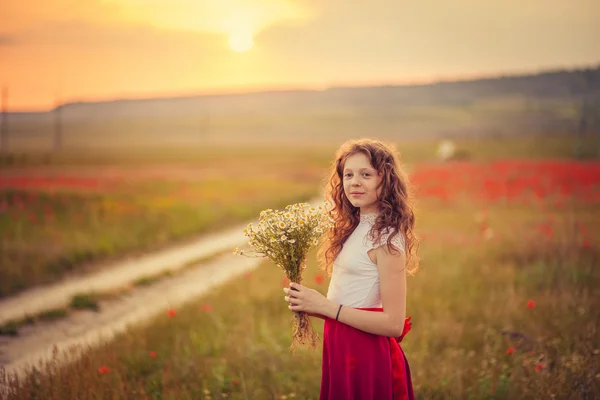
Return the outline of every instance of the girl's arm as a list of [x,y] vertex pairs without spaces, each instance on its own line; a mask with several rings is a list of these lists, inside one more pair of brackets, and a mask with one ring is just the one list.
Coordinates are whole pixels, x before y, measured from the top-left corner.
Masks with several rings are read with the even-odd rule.
[[[395,254],[391,254],[386,244],[372,251],[379,270],[380,286],[383,309],[382,313],[355,309],[350,307],[342,307],[337,320],[362,331],[378,335],[393,337],[401,336],[406,315],[406,282],[405,253],[397,250]],[[323,304],[320,312],[323,316],[334,319],[338,311],[339,304],[327,299]]]

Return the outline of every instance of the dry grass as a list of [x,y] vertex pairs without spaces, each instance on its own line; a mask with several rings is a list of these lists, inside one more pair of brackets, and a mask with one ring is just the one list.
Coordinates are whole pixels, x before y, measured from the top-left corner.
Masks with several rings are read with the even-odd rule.
[[[549,240],[531,221],[548,219],[547,213],[524,206],[495,206],[489,212],[489,227],[495,231],[493,237],[485,236],[479,230],[476,204],[456,204],[440,208],[438,203],[425,201],[419,207],[420,230],[425,238],[421,245],[422,269],[409,279],[408,314],[412,316],[413,328],[402,343],[412,369],[417,397],[423,399],[592,399],[600,395],[600,311],[596,306],[600,301],[599,249],[595,245],[600,229],[591,222],[586,225],[587,233],[593,240],[587,245],[573,228],[572,221],[591,216],[598,217],[597,210],[585,207],[563,212],[554,222],[555,235]],[[115,398],[164,399],[250,399],[317,398],[320,381],[320,351],[299,350],[293,357],[288,349],[291,337],[291,316],[283,299],[281,271],[268,262],[254,272],[235,280],[178,310],[176,316],[161,315],[146,325],[133,328],[107,345],[86,351],[82,358],[61,369],[52,363],[43,364],[23,381],[9,383],[12,392],[7,399],[111,399]],[[305,277],[306,284],[326,293],[327,281],[320,285],[315,278],[319,273],[312,253]],[[314,320],[315,329],[322,335],[322,320]],[[429,234],[452,230],[453,236]]]
[[[558,208],[549,202],[544,209],[521,203],[482,204],[459,196],[453,203],[422,199],[417,211],[422,267],[408,282],[408,315],[412,316],[413,327],[402,343],[413,373],[413,380],[418,399],[591,399],[600,397],[600,273],[598,269],[600,226],[597,204],[572,202]],[[257,399],[318,399],[321,371],[320,351],[299,350],[293,357],[289,350],[292,317],[283,299],[281,270],[266,262],[252,273],[236,279],[179,309],[174,316],[160,315],[145,325],[134,327],[102,347],[84,350],[82,357],[62,368],[55,362],[41,363],[20,382],[0,374],[0,382],[10,389],[6,399]],[[507,141],[493,146],[476,142],[462,143],[474,160],[507,157],[569,157],[572,142],[548,140],[536,147],[528,140],[523,143]],[[428,161],[434,151],[433,145],[421,144],[402,148],[410,161]],[[305,283],[325,293],[328,281],[320,282],[313,252],[305,276]],[[487,210],[486,231],[481,229],[483,210]],[[322,320],[313,320],[316,331],[322,334]],[[541,225],[552,225],[551,235]]]
[[[88,167],[74,163],[47,168],[42,166],[31,166],[23,170],[15,169],[0,176],[0,215],[0,233],[2,237],[0,256],[0,297],[13,294],[30,287],[55,281],[75,272],[87,271],[98,266],[100,261],[105,261],[170,245],[200,234],[225,228],[254,218],[259,211],[268,207],[275,208],[314,197],[324,176],[324,165],[314,164],[298,153],[288,153],[287,158],[279,154],[270,158],[262,155],[247,155],[238,159],[226,157],[220,162],[210,158],[192,167],[163,166],[127,166],[103,165]],[[304,166],[300,171],[299,162]],[[265,172],[259,174],[258,168]]]

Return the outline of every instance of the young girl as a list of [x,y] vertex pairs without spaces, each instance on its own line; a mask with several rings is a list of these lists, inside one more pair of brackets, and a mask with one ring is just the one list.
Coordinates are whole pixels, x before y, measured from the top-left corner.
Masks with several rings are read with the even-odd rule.
[[365,139],[345,143],[338,152],[331,175],[327,196],[333,205],[335,223],[322,250],[324,265],[329,274],[333,270],[326,298],[317,291],[295,283],[284,289],[291,311],[302,311],[325,320],[320,400],[381,400],[414,399],[409,365],[399,344],[411,327],[410,318],[406,318],[406,266],[411,260],[418,267],[413,230],[416,219],[410,202],[407,179],[401,170],[398,158],[390,147],[378,141]]

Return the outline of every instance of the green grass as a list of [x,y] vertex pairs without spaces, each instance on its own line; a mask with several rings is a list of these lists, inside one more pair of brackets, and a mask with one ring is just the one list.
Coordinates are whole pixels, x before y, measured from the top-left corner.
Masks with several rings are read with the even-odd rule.
[[[595,398],[600,392],[600,378],[598,370],[600,317],[599,262],[600,215],[595,204],[573,204],[559,209],[550,205],[543,209],[517,204],[488,205],[468,201],[448,204],[422,199],[417,209],[418,233],[425,237],[420,247],[421,270],[408,281],[408,315],[412,316],[413,328],[402,343],[412,370],[418,399],[484,399]],[[1,380],[11,388],[9,399],[57,398],[100,399],[125,398],[156,399],[247,399],[318,398],[321,371],[320,349],[314,352],[302,349],[293,356],[288,349],[291,340],[291,316],[281,292],[282,272],[267,262],[251,274],[238,278],[176,310],[177,316],[160,315],[148,323],[134,327],[107,344],[87,351],[81,359],[63,368],[54,363],[43,363],[20,382]],[[535,137],[495,141],[461,140],[458,145],[475,161],[505,158],[572,158],[573,138],[555,136],[542,141]],[[411,163],[433,161],[436,147],[432,141],[401,144],[402,157]],[[305,283],[325,294],[328,282],[317,286],[314,278],[319,272],[312,253],[305,274]],[[478,218],[484,208],[489,209],[489,225],[494,233],[488,240],[481,233]],[[536,225],[554,219],[556,235],[550,240],[537,232]],[[577,232],[575,221],[584,222],[589,232],[589,246],[585,246]],[[322,320],[313,319],[316,331],[322,335]],[[141,158],[136,162],[150,164],[153,158]],[[243,205],[231,203],[242,215]],[[527,308],[528,300],[535,300],[535,308]],[[105,365],[110,371],[103,374],[98,370]],[[591,146],[595,138],[585,138]],[[506,354],[511,346],[515,353]]]
[[[191,237],[223,229],[255,218],[263,208],[279,208],[291,203],[307,200],[317,194],[317,189],[324,176],[324,166],[291,152],[285,157],[275,155],[271,158],[255,155],[237,158],[228,156],[221,161],[208,157],[197,165],[189,167],[176,163],[161,167],[144,165],[140,167],[135,166],[102,164],[87,166],[67,157],[50,169],[33,161],[26,172],[15,171],[12,176],[20,178],[51,175],[67,178],[76,178],[81,181],[70,183],[30,181],[33,187],[0,188],[0,234],[3,238],[3,250],[0,254],[0,297],[14,294],[31,287],[56,281],[69,274],[89,271],[100,266],[101,262],[115,260],[127,255],[135,255],[185,241]],[[94,186],[96,178],[101,186]],[[108,178],[102,178],[107,174],[113,174]]]
[[64,318],[68,315],[68,311],[65,309],[57,308],[59,309],[52,309],[41,312],[38,316],[39,320],[46,321],[51,321],[59,319]]
[[97,295],[93,294],[83,293],[73,295],[70,305],[71,308],[76,309],[87,309],[95,311],[99,311],[99,307]]
[[[412,317],[413,327],[402,343],[412,370],[417,399],[482,399],[592,398],[600,392],[597,367],[600,341],[594,333],[600,329],[600,310],[595,306],[600,300],[600,275],[596,267],[600,257],[600,248],[583,246],[581,239],[572,229],[572,221],[585,216],[600,217],[595,207],[585,206],[556,215],[556,235],[551,241],[536,233],[533,221],[547,220],[549,213],[525,206],[496,206],[490,209],[489,224],[496,236],[486,240],[478,229],[476,204],[452,204],[440,209],[437,203],[424,201],[418,210],[419,232],[426,237],[420,245],[421,268],[408,282],[408,314]],[[291,342],[291,315],[283,299],[281,270],[269,263],[264,263],[254,272],[234,280],[177,310],[175,318],[162,314],[146,324],[132,328],[108,344],[87,351],[81,359],[61,369],[52,363],[40,365],[41,375],[36,374],[12,386],[15,391],[8,399],[53,398],[116,398],[211,399],[282,398],[317,399],[320,382],[320,345],[315,352],[302,348],[293,356],[288,348]],[[305,284],[325,294],[328,281],[319,286],[314,279],[320,272],[312,252],[305,275]],[[587,226],[594,243],[600,235],[600,227],[590,222]],[[314,329],[322,336],[323,321],[313,318]],[[430,236],[434,232],[453,232],[449,235]],[[99,373],[101,366],[109,367],[110,373]],[[527,307],[528,299],[536,301],[533,309]],[[516,351],[507,355],[509,346]],[[536,364],[545,366],[536,372]],[[213,306],[206,312],[205,304]]]

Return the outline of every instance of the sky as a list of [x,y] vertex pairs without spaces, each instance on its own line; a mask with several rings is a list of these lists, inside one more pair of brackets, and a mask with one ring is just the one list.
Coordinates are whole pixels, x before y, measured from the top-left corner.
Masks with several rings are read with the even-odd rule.
[[7,88],[7,101],[9,110],[44,110],[62,102],[202,94],[297,88],[321,89],[332,86],[353,85],[406,84],[540,71],[549,69],[600,66],[600,1],[594,0],[368,0],[26,0],[0,0],[0,84]]

